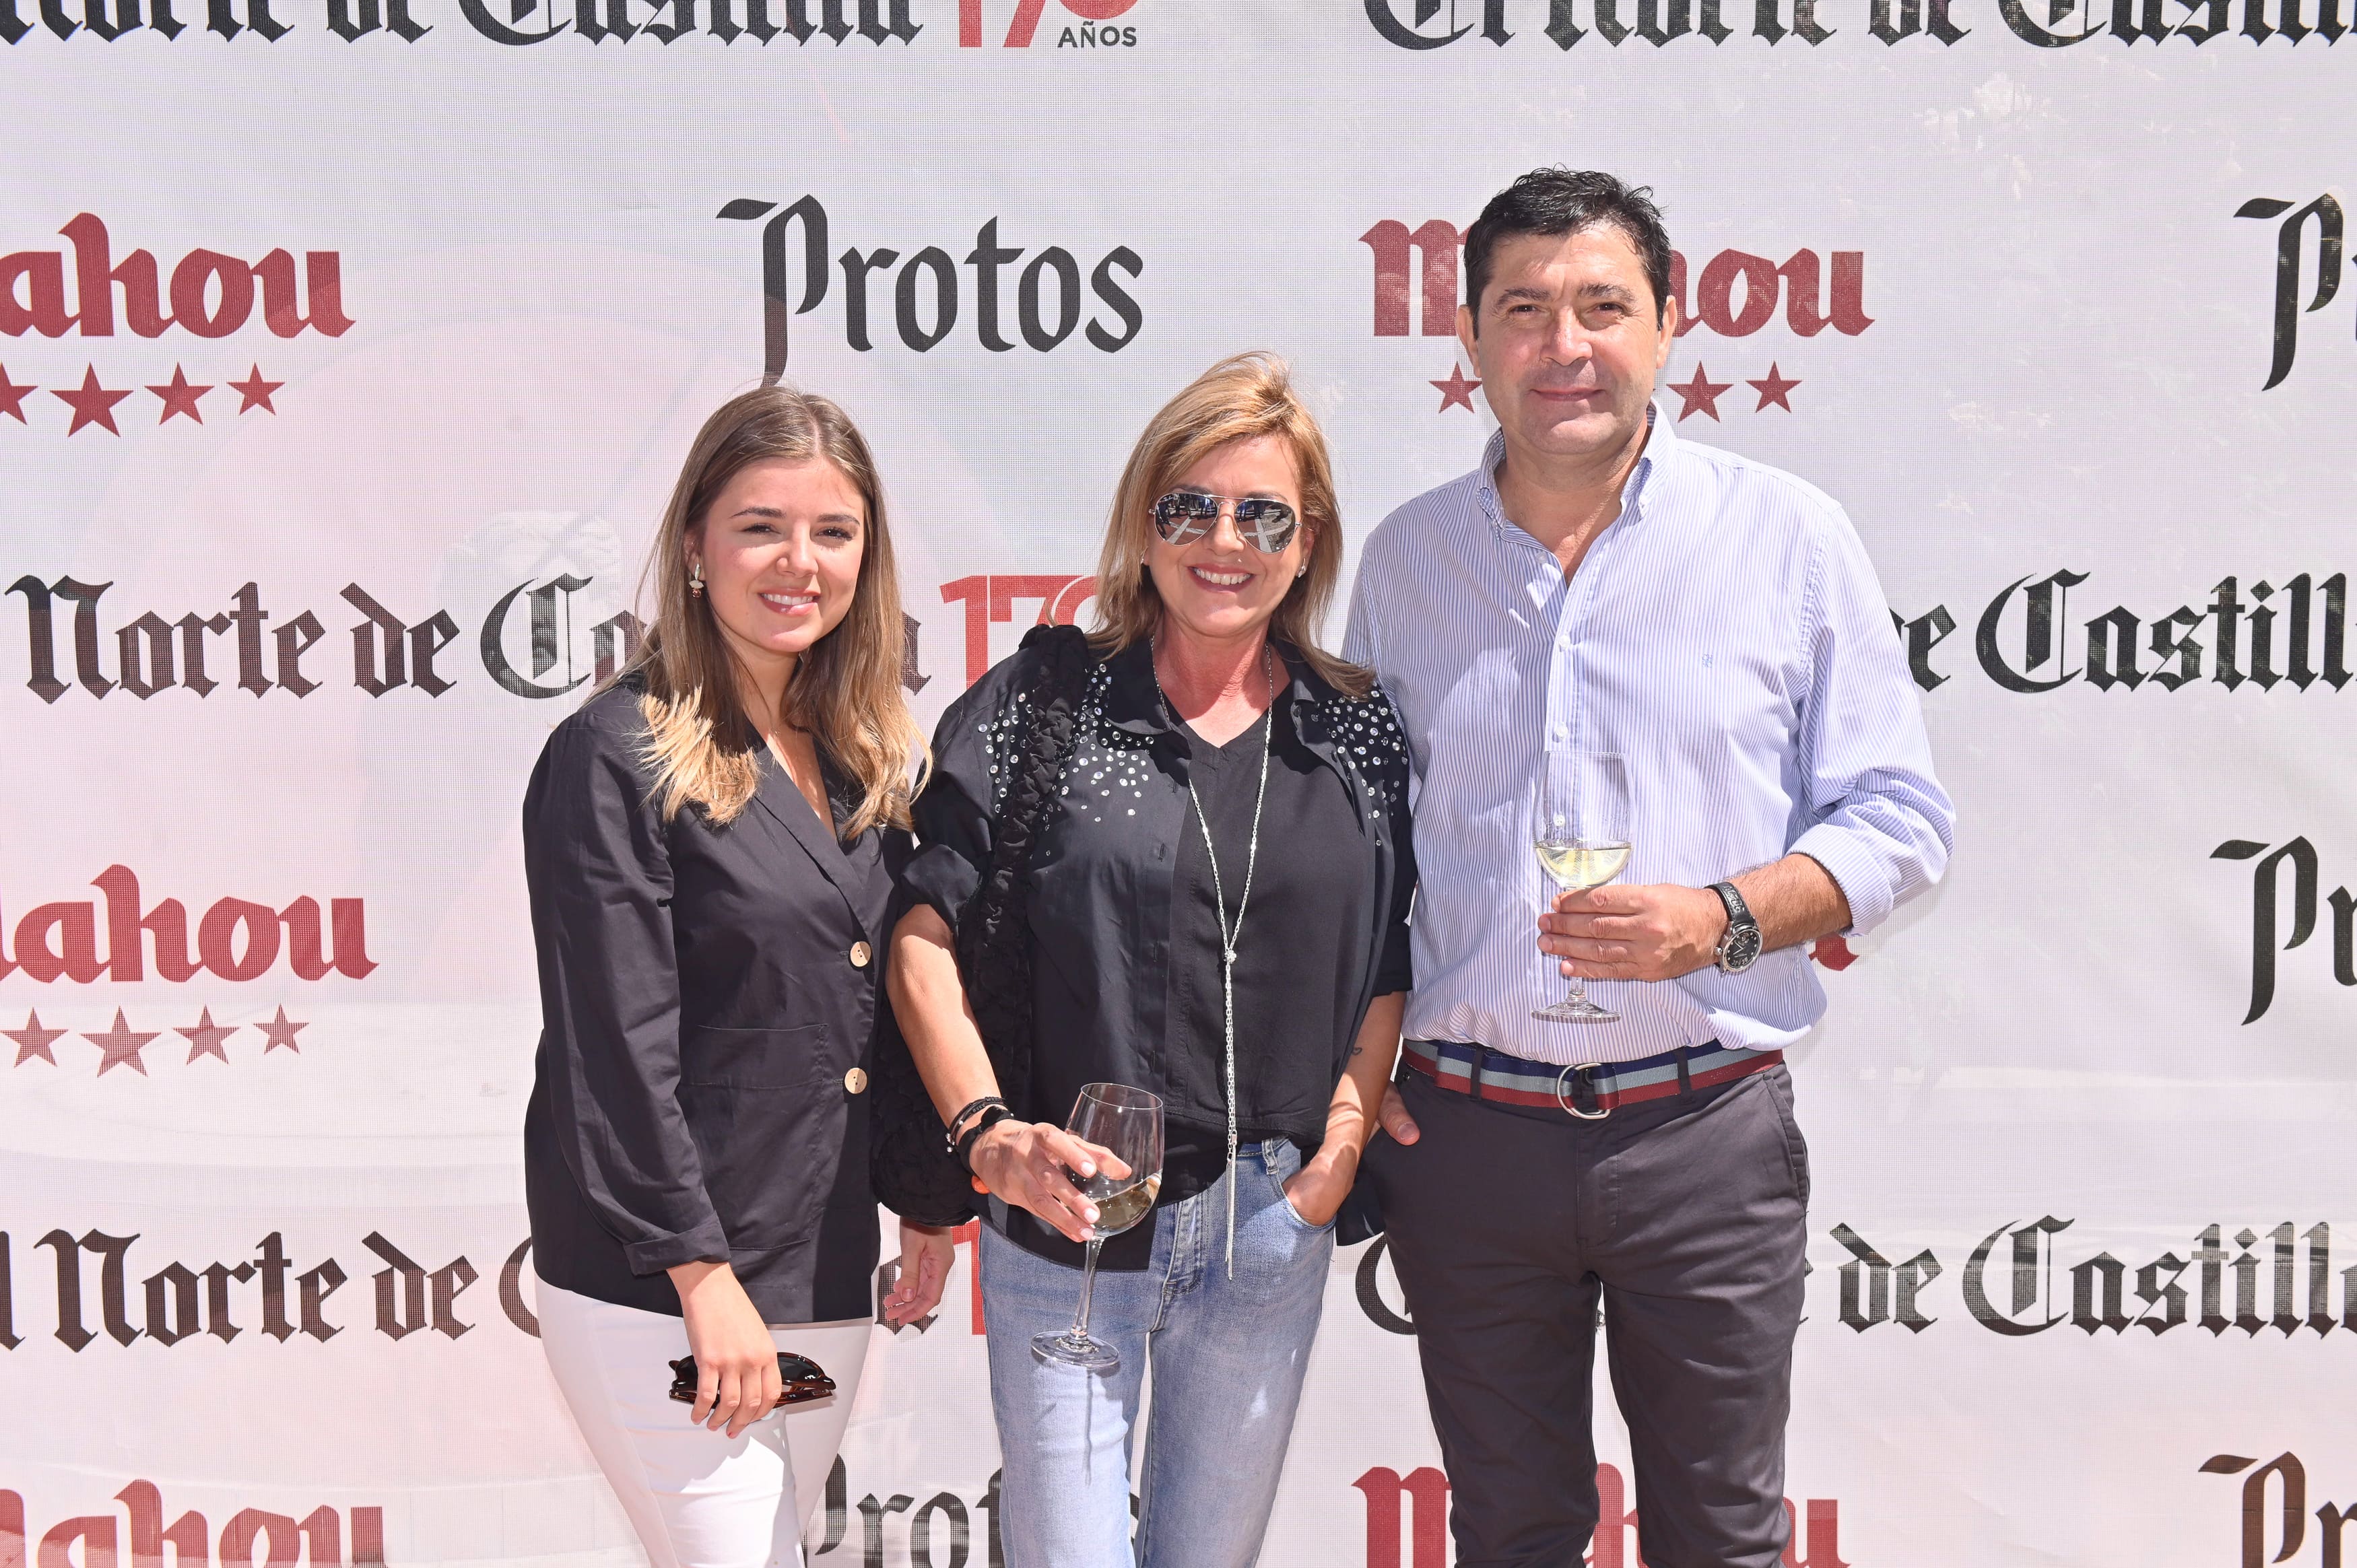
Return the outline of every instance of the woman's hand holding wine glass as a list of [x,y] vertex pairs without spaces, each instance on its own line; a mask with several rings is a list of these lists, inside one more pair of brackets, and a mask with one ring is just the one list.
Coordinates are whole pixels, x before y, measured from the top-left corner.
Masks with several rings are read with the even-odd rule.
[[1011,1119],[998,1122],[975,1140],[971,1155],[972,1169],[995,1197],[1027,1210],[1076,1243],[1087,1244],[1096,1236],[1101,1216],[1097,1201],[1081,1188],[1110,1179],[1119,1183],[1131,1177],[1131,1168],[1114,1151],[1067,1130],[1043,1122],[1025,1122]]
[[1032,1341],[1033,1355],[1039,1360],[1107,1374],[1121,1366],[1118,1350],[1089,1334],[1089,1315],[1094,1277],[1103,1240],[1138,1223],[1150,1213],[1161,1181],[1164,1134],[1162,1101],[1155,1094],[1118,1084],[1092,1083],[1081,1089],[1070,1122],[1070,1132],[1082,1146],[1113,1157],[1092,1159],[1093,1171],[1074,1167],[1094,1221],[1083,1239],[1088,1249],[1075,1322],[1068,1331],[1037,1334]]

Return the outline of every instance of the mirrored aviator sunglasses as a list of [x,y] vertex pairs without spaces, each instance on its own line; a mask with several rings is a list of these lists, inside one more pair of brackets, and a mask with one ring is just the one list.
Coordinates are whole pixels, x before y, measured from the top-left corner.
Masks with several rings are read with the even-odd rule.
[[1267,498],[1226,498],[1204,492],[1180,489],[1168,492],[1157,500],[1152,510],[1157,531],[1167,542],[1184,544],[1212,532],[1223,501],[1232,500],[1238,534],[1264,554],[1279,554],[1291,543],[1299,524],[1295,510],[1286,502]]

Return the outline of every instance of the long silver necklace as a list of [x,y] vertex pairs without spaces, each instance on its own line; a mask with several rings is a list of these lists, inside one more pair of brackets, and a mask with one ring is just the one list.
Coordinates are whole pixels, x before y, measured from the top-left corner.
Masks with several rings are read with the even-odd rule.
[[[1215,894],[1215,903],[1222,940],[1223,1034],[1227,1125],[1226,1159],[1227,1214],[1226,1273],[1232,1280],[1236,1212],[1235,1168],[1239,1144],[1237,1109],[1233,968],[1257,859],[1257,844],[1267,781],[1275,699],[1273,655],[1265,642],[1262,655],[1269,704],[1263,716],[1264,741],[1244,880],[1232,923],[1229,919],[1216,848],[1207,816],[1189,769],[1188,790],[1204,840]],[[1160,684],[1157,668],[1154,672],[1158,694],[1176,719],[1178,715]]]

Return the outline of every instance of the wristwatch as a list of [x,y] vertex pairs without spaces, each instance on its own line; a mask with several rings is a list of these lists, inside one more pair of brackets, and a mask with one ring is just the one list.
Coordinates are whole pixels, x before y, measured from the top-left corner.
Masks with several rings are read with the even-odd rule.
[[1717,966],[1722,973],[1734,974],[1747,971],[1761,954],[1762,932],[1738,891],[1731,883],[1721,882],[1711,885],[1709,890],[1718,896],[1728,916],[1728,926],[1717,945],[1714,956]]

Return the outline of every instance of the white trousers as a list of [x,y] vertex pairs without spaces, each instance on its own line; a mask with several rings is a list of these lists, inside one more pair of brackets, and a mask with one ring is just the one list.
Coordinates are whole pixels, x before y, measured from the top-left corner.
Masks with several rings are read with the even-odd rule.
[[589,1449],[640,1535],[653,1568],[794,1568],[804,1562],[801,1540],[840,1446],[873,1334],[871,1319],[771,1327],[777,1348],[813,1359],[838,1384],[835,1396],[775,1412],[735,1439],[692,1423],[690,1405],[670,1400],[671,1361],[690,1354],[682,1318],[593,1300],[539,1281],[537,1296],[542,1342],[557,1385]]

